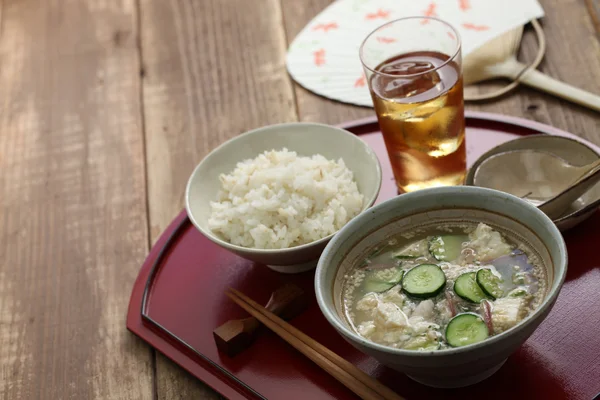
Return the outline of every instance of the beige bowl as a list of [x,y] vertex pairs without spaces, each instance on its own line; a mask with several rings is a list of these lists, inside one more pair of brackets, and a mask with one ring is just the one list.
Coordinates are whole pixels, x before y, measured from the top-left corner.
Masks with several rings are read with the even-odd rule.
[[310,243],[286,249],[258,249],[242,247],[226,242],[208,229],[207,223],[211,211],[210,202],[215,200],[221,187],[219,176],[224,173],[230,173],[240,161],[253,158],[265,151],[286,148],[291,151],[295,151],[301,156],[320,154],[329,159],[343,159],[347,167],[352,171],[359,190],[364,196],[364,211],[374,203],[380,190],[382,175],[378,158],[371,148],[361,139],[345,130],[327,125],[312,123],[288,123],[269,126],[250,131],[227,141],[207,155],[197,166],[189,179],[186,190],[186,210],[191,221],[202,234],[215,243],[247,259],[266,265],[279,272],[294,273],[305,271],[316,267],[317,260],[332,235]]
[[[402,195],[381,203],[350,221],[327,246],[320,259],[315,276],[315,290],[318,304],[326,318],[343,337],[358,349],[388,366],[406,374],[413,379],[424,384],[436,387],[459,387],[476,383],[495,373],[505,361],[533,332],[549,313],[555,302],[565,278],[567,269],[567,250],[560,232],[546,215],[528,202],[503,192],[478,187],[459,186],[422,190]],[[344,278],[348,271],[364,258],[365,253],[390,237],[402,232],[442,221],[462,221],[483,222],[502,230],[510,232],[528,243],[541,259],[547,268],[547,291],[541,305],[515,327],[481,342],[463,347],[433,351],[415,351],[393,348],[374,343],[357,334],[345,318],[342,306],[342,289]]]
[[[476,170],[483,161],[492,156],[507,151],[529,149],[543,151],[554,154],[575,166],[583,166],[591,163],[597,160],[600,156],[597,151],[578,140],[560,136],[542,134],[540,135],[531,135],[520,138],[498,145],[481,156],[472,166],[467,175],[465,185],[473,185],[474,175]],[[567,211],[560,217],[553,221],[561,231],[565,231],[577,225],[592,215],[600,206],[600,181],[581,197],[573,203]]]

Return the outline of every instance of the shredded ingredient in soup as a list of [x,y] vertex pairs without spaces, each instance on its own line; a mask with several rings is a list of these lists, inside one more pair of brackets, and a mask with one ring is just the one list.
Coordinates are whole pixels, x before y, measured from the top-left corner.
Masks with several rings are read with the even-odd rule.
[[479,342],[512,328],[536,309],[543,299],[546,288],[545,270],[538,255],[524,243],[511,239],[483,223],[457,223],[440,225],[434,229],[404,233],[375,248],[353,269],[344,282],[343,297],[346,316],[358,334],[374,342],[396,348],[428,351],[467,345]]

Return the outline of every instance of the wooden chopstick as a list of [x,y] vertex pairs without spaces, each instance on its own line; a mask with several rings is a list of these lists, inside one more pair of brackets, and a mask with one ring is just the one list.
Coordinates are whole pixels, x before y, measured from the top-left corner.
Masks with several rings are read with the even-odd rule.
[[226,293],[231,299],[260,321],[266,326],[303,354],[314,362],[364,400],[377,400],[386,399],[376,392],[359,381],[354,379],[349,373],[323,355],[294,336],[281,327],[233,293]]
[[229,289],[226,295],[274,332],[314,362],[363,399],[376,399],[403,400],[403,398],[352,364],[272,313],[242,293],[234,289]]

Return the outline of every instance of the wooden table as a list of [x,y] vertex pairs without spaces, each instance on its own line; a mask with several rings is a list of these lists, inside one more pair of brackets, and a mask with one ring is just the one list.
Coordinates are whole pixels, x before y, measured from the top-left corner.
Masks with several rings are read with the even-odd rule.
[[[373,110],[334,103],[305,91],[290,80],[284,65],[286,47],[307,22],[330,2],[323,0],[3,0],[0,5],[0,399],[211,399],[219,396],[125,330],[125,314],[133,281],[151,245],[181,208],[184,186],[194,165],[216,145],[251,128],[286,121],[318,121],[332,124],[373,115]],[[542,71],[567,82],[600,94],[599,0],[542,0],[547,15],[543,22],[549,45]],[[600,144],[600,114],[525,88],[520,89],[494,103],[471,105],[467,108],[509,114],[548,123]],[[532,35],[527,35],[520,58],[530,61],[537,50]]]

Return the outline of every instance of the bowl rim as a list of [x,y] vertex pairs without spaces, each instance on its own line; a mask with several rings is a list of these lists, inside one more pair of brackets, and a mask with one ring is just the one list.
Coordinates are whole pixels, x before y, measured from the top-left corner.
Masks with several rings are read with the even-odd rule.
[[[511,151],[526,150],[531,148],[526,147],[509,150],[496,151],[498,148],[513,142],[524,141],[531,139],[547,138],[550,140],[564,140],[573,142],[586,148],[597,155],[600,159],[600,152],[582,140],[578,140],[567,136],[551,135],[544,133],[532,134],[504,142],[487,151],[476,160],[469,169],[465,177],[465,185],[475,187],[479,187],[474,184],[474,176],[476,171],[484,160],[498,154]],[[592,211],[600,206],[600,198],[566,215],[561,216],[554,221],[557,225],[574,219],[587,213]],[[557,155],[545,149],[536,149],[536,150],[550,153],[556,156]]]
[[[300,126],[325,128],[347,136],[361,145],[375,162],[373,163],[376,173],[377,186],[369,199],[364,199],[363,207],[358,215],[360,215],[374,204],[380,192],[382,183],[382,170],[380,161],[373,149],[356,135],[342,128],[325,124],[312,122],[291,122],[268,125],[247,131],[224,142],[208,153],[196,166],[187,181],[185,192],[185,205],[187,216],[195,227],[206,237],[213,242],[231,251],[241,253],[252,253],[256,255],[271,255],[275,254],[280,255],[291,253],[324,244],[340,231],[339,230],[327,236],[317,240],[297,246],[281,249],[265,249],[246,247],[232,244],[216,236],[208,229],[203,228],[196,220],[191,209],[190,200],[190,195],[192,183],[198,174],[202,166],[218,153],[223,151],[230,146],[244,137],[254,135],[263,134],[277,130]],[[293,148],[288,150],[295,151]],[[344,225],[348,224],[352,219]]]
[[[325,296],[333,296],[333,293],[324,294],[320,287],[325,287],[324,271],[329,264],[325,264],[325,258],[350,236],[356,231],[360,229],[361,224],[369,221],[369,215],[365,213],[356,217],[343,227],[334,238],[326,247],[319,260],[315,275],[315,293],[319,307],[327,320],[337,331],[351,341],[373,350],[389,354],[410,357],[419,357],[428,356],[441,357],[456,354],[471,352],[500,342],[524,329],[554,304],[564,283],[568,265],[568,258],[566,246],[562,235],[554,223],[541,211],[530,203],[510,194],[491,189],[472,186],[455,186],[424,189],[414,192],[401,195],[385,201],[371,208],[370,212],[374,213],[392,203],[402,203],[412,201],[414,197],[425,196],[441,196],[454,193],[458,187],[462,191],[472,195],[502,197],[510,201],[518,203],[529,212],[542,219],[558,242],[561,259],[556,262],[564,267],[556,273],[558,285],[554,288],[550,288],[548,294],[537,309],[514,327],[481,342],[460,347],[429,351],[421,351],[398,349],[376,343],[364,338],[340,322],[337,317],[337,313],[328,309],[326,305]],[[441,207],[435,209],[443,209],[448,207]]]

